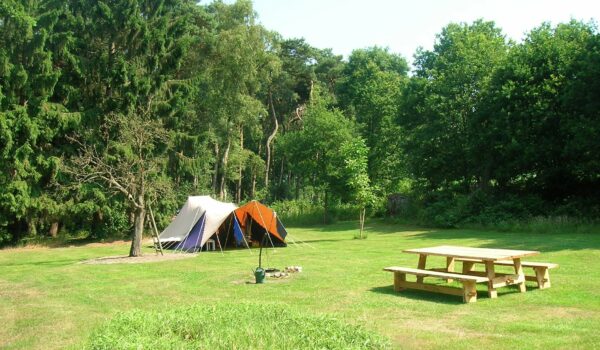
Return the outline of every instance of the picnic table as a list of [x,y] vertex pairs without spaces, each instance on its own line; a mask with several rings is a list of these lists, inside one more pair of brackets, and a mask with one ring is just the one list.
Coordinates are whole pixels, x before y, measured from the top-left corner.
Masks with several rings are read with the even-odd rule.
[[[499,249],[481,248],[453,246],[437,246],[435,247],[421,248],[404,250],[405,253],[410,253],[419,254],[418,269],[425,269],[427,258],[429,255],[446,257],[446,272],[453,272],[456,259],[469,259],[474,261],[467,261],[467,264],[477,261],[482,261],[485,265],[485,277],[489,278],[488,285],[488,293],[490,298],[497,298],[497,288],[512,285],[518,285],[520,292],[525,292],[525,277],[523,269],[521,265],[521,258],[540,254],[538,251]],[[497,275],[495,269],[495,261],[511,261],[516,274],[507,274]],[[462,269],[464,273],[470,275],[481,275],[475,271]],[[422,282],[423,277],[418,277],[418,282]]]
[[[394,272],[394,286],[397,291],[407,288],[425,290],[451,294],[462,295],[465,302],[471,302],[476,301],[475,283],[486,283],[488,292],[490,298],[497,298],[497,288],[513,285],[517,285],[520,292],[526,292],[525,280],[536,280],[540,289],[549,288],[550,284],[548,269],[559,266],[551,263],[521,262],[521,258],[537,255],[541,252],[528,250],[497,249],[454,246],[440,246],[403,250],[404,253],[419,254],[418,265],[416,269],[412,268],[392,266],[384,269],[386,271]],[[463,291],[453,288],[422,283],[425,277],[443,278],[450,282],[455,280],[463,284]],[[426,268],[428,256],[440,256],[446,258],[446,266],[441,268]],[[506,266],[514,268],[514,273],[497,273],[495,266]],[[530,267],[534,269],[536,276],[525,276],[523,267]],[[456,261],[462,262],[462,273],[456,273],[454,270]],[[475,271],[472,267],[476,264],[485,264],[485,271]],[[416,275],[417,282],[406,282],[406,274]]]

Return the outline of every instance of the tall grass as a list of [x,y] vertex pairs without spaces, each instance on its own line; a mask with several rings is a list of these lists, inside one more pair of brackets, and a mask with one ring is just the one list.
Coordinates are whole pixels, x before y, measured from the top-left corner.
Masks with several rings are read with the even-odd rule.
[[302,200],[280,201],[270,205],[277,213],[286,226],[302,226],[334,223],[340,221],[358,220],[359,216],[359,207],[351,204],[340,204],[330,205],[326,213],[323,204],[315,204],[309,201]]
[[359,327],[346,324],[330,317],[310,315],[275,304],[241,303],[219,303],[211,305],[198,304],[185,308],[172,309],[161,312],[135,311],[120,314],[101,328],[94,332],[86,345],[87,349],[222,349],[382,349],[389,348],[388,340],[380,336],[370,333]]
[[496,229],[494,230],[516,232],[557,234],[580,233],[596,233],[600,234],[600,223],[587,219],[577,218],[566,216],[537,216],[532,218],[515,221],[508,221],[495,223],[491,225],[486,225],[486,228]]

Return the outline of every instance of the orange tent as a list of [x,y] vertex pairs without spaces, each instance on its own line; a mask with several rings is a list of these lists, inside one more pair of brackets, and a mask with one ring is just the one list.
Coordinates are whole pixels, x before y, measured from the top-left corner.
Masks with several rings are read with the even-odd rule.
[[[238,208],[234,211],[237,219],[243,231],[252,236],[252,239],[260,241],[263,234],[268,232],[271,245],[285,245],[285,237],[287,236],[287,232],[276,214],[273,210],[257,201],[253,200]],[[256,227],[257,225],[261,227]]]

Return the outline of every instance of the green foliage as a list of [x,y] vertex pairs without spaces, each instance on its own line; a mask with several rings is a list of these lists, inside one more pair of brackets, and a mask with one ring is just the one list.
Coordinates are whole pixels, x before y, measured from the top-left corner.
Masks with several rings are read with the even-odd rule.
[[487,166],[493,162],[493,158],[479,159],[483,156],[489,156],[480,146],[485,142],[485,138],[480,139],[486,131],[481,121],[480,112],[485,94],[494,72],[503,62],[509,48],[500,30],[492,23],[479,20],[470,25],[464,24],[451,24],[444,28],[437,38],[433,51],[419,51],[416,56],[416,74],[406,89],[403,106],[398,121],[407,131],[408,135],[405,142],[410,167],[416,179],[426,179],[426,184],[432,188],[451,185],[455,181],[467,187],[471,185],[485,186],[489,181]]
[[358,218],[357,214],[361,208],[356,204],[352,203],[341,204],[343,203],[330,204],[326,212],[323,205],[314,203],[309,200],[289,200],[285,201],[277,201],[272,203],[270,207],[277,212],[278,218],[279,216],[286,226],[318,225],[329,224],[339,221],[354,221]]
[[[201,2],[187,0],[98,2],[89,0],[59,1],[4,0],[0,5],[0,169],[0,245],[57,234],[84,234],[97,238],[125,236],[142,216],[147,201],[152,205],[162,228],[186,196],[210,194],[226,202],[259,199],[269,202],[313,203],[294,214],[300,222],[326,222],[353,216],[339,208],[370,207],[370,215],[383,215],[387,195],[400,192],[415,199],[406,212],[413,220],[447,226],[524,222],[538,216],[579,218],[596,214],[600,196],[599,153],[600,36],[596,24],[572,21],[554,26],[545,23],[531,31],[522,43],[509,42],[494,22],[452,23],[442,28],[431,51],[417,50],[412,77],[405,58],[379,47],[354,50],[346,62],[327,49],[316,49],[303,39],[284,38],[259,24],[250,0]],[[77,176],[66,165],[75,163],[88,150],[130,183],[116,194],[116,183]]]
[[351,202],[355,203],[361,207],[366,207],[372,205],[375,200],[373,191],[367,171],[367,160],[368,149],[363,139],[358,138],[341,143],[340,152],[345,164],[341,165],[341,172],[340,181],[345,181],[347,188],[345,195]]
[[61,203],[62,192],[52,186],[57,180],[60,153],[64,150],[63,136],[79,124],[79,113],[71,113],[60,103],[54,102],[53,95],[60,73],[57,61],[66,50],[66,46],[55,48],[52,32],[52,21],[56,21],[57,13],[45,12],[40,4],[10,0],[0,4],[0,145],[0,214],[0,244],[45,233],[49,226],[57,220],[64,208]]
[[305,186],[309,185],[316,190],[315,196],[322,194],[323,203],[327,206],[329,198],[324,198],[332,195],[338,198],[344,195],[346,187],[343,168],[345,161],[344,155],[341,151],[340,146],[359,137],[353,122],[349,120],[338,110],[330,108],[331,100],[325,92],[322,96],[322,90],[316,89],[314,93],[315,97],[309,106],[303,119],[303,124],[301,129],[289,132],[280,138],[279,143],[288,160],[290,170],[304,182]]
[[297,311],[293,308],[277,304],[241,303],[219,303],[211,305],[201,304],[158,312],[137,311],[119,314],[111,321],[93,334],[85,348],[90,349],[199,349],[231,349],[235,348],[254,349],[298,349],[302,348],[337,349],[389,349],[389,343],[385,338],[368,332],[360,327],[346,324],[330,316],[317,316]]
[[369,149],[368,158],[368,172],[375,185],[390,191],[401,179],[407,175],[401,148],[402,130],[394,121],[400,106],[399,102],[403,86],[408,80],[406,76],[408,69],[405,59],[378,47],[353,51],[344,70],[344,74],[338,85],[339,100],[342,107],[350,117],[356,120]]

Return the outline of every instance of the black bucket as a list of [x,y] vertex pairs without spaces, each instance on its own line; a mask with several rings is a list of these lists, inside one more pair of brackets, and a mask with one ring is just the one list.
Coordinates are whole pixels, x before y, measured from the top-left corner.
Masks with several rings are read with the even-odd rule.
[[257,284],[261,284],[264,283],[265,277],[265,270],[260,267],[257,267],[254,273],[256,282]]

